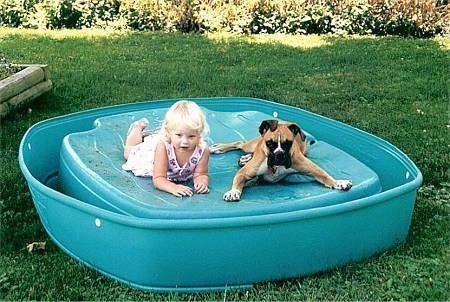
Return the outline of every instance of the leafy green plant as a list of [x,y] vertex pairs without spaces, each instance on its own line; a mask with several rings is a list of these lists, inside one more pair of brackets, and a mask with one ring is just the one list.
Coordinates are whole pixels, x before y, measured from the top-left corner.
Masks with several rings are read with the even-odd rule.
[[120,14],[125,18],[126,22],[131,29],[138,30],[162,30],[168,26],[168,16],[164,13],[168,11],[167,7],[168,3],[165,1],[154,1],[139,0],[135,1],[127,1],[123,2],[120,8]]
[[0,0],[0,25],[7,25],[15,27],[21,26],[27,13],[26,8],[22,5],[21,1],[13,0]]
[[392,35],[423,37],[429,37],[450,32],[450,9],[444,0],[395,0],[330,0],[326,1],[308,0],[246,0],[242,1],[212,0],[98,0],[94,1],[74,0],[0,0],[0,25],[33,28],[96,28],[179,31],[184,32],[205,32],[228,31],[239,33],[270,33],[316,34],[333,33]]
[[4,79],[18,72],[23,69],[23,67],[12,64],[6,56],[0,53],[0,80]]

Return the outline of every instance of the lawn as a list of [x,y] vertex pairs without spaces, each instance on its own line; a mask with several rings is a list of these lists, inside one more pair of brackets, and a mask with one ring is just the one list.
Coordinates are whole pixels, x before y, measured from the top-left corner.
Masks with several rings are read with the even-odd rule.
[[[0,28],[0,51],[15,63],[41,63],[50,65],[53,84],[53,90],[26,107],[1,121],[1,193],[0,300],[7,300],[450,300],[450,247],[449,116],[449,61],[450,39],[439,38],[426,40],[391,37],[291,36],[248,36],[210,35],[92,31],[41,31]],[[158,99],[215,96],[244,96],[261,98],[295,106],[341,121],[384,138],[400,148],[418,165],[424,176],[424,185],[419,191],[410,232],[406,243],[369,259],[315,275],[281,281],[256,284],[251,290],[200,294],[154,294],[130,288],[105,277],[71,259],[51,242],[41,225],[17,161],[20,140],[28,128],[36,122],[55,116],[108,105]],[[35,241],[48,241],[45,253],[28,253],[25,245]]]

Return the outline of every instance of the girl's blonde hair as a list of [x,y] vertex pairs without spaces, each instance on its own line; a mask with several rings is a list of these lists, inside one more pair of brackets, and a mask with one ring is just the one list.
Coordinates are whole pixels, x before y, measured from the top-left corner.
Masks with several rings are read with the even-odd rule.
[[192,130],[197,132],[203,140],[209,133],[209,126],[206,121],[205,115],[202,109],[194,102],[185,100],[181,100],[173,104],[168,110],[165,116],[162,126],[163,131],[165,135],[166,140],[169,141],[171,135],[175,131],[181,127],[187,127]]

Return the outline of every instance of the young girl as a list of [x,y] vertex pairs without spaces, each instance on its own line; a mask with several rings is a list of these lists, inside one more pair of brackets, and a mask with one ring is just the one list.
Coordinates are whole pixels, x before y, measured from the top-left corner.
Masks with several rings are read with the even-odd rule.
[[[148,120],[144,118],[131,124],[124,148],[124,156],[127,161],[123,166],[124,170],[131,171],[137,176],[151,176],[155,188],[168,192],[176,196],[190,196],[194,193],[203,194],[209,192],[208,184],[209,180],[208,172],[209,150],[203,139],[209,132],[209,128],[206,122],[204,113],[196,103],[189,101],[178,101],[171,106],[166,114],[160,130],[145,136],[143,130],[149,125]],[[194,182],[194,192],[190,187],[177,183],[192,178]]]

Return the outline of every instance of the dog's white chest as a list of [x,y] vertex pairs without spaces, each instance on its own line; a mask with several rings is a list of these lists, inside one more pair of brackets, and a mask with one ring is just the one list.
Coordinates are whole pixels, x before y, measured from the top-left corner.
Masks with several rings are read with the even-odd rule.
[[264,179],[265,180],[269,182],[277,182],[284,178],[287,175],[296,172],[294,169],[290,168],[287,169],[283,166],[276,166],[273,170],[268,168],[267,162],[267,158],[259,168],[257,174],[258,175],[262,175]]

